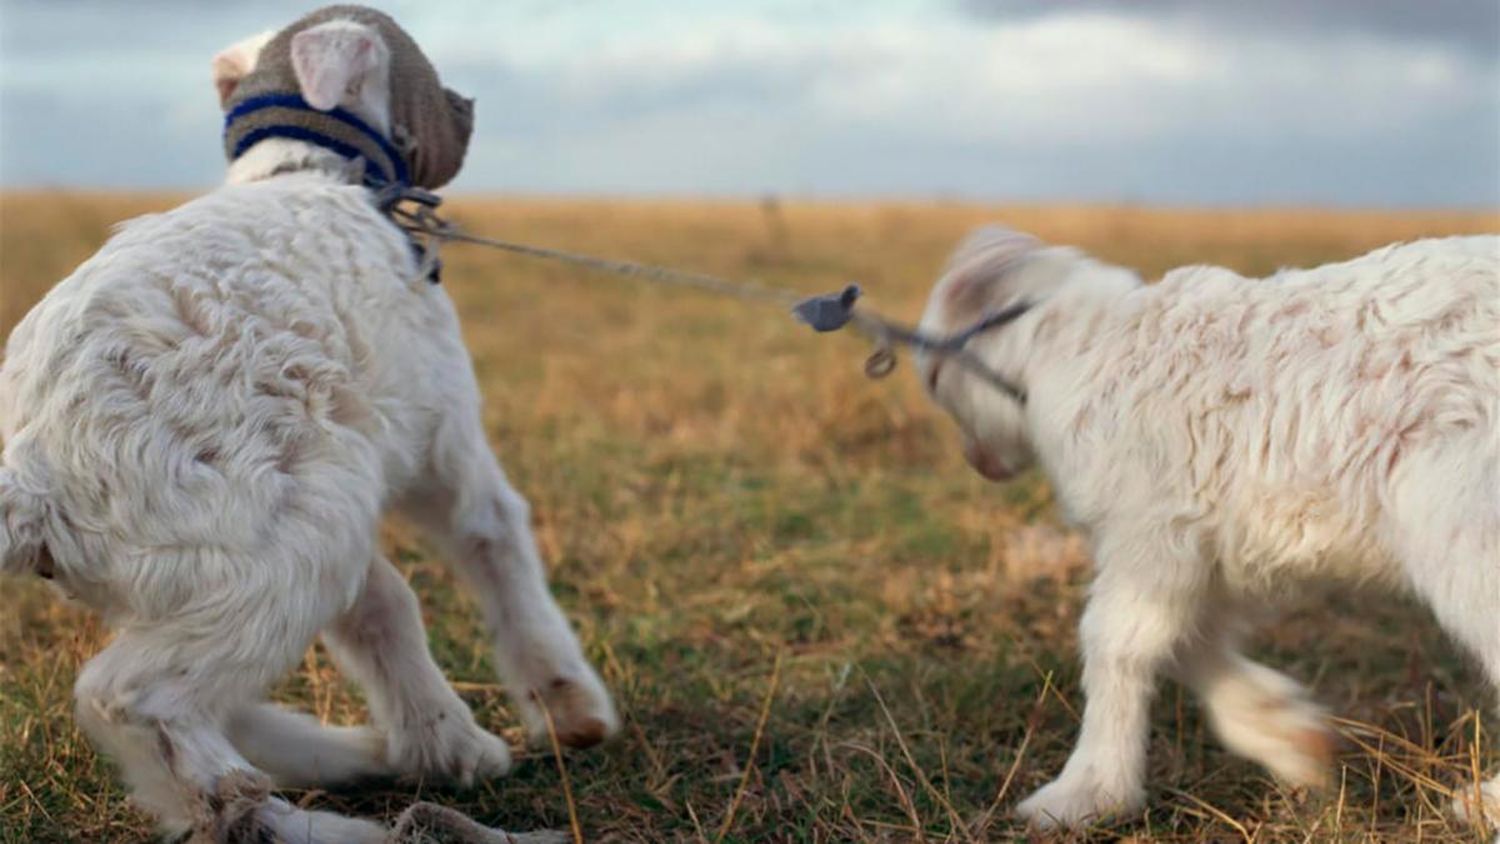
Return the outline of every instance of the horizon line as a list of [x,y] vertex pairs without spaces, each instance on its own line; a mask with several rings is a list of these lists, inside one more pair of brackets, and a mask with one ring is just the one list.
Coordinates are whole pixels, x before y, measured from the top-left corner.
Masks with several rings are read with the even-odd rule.
[[[987,196],[954,192],[915,193],[761,192],[601,191],[508,191],[502,188],[462,188],[437,191],[447,200],[514,201],[567,201],[584,203],[759,204],[770,202],[809,205],[925,205],[955,207],[1072,208],[1198,212],[1289,212],[1460,214],[1468,216],[1495,216],[1500,226],[1500,205],[1472,204],[1428,205],[1419,204],[1343,203],[1323,201],[1268,200],[1258,201],[1153,201],[1144,199],[1085,197]],[[144,186],[134,187],[36,184],[0,185],[0,199],[33,195],[74,195],[100,197],[192,197],[206,194],[222,186]]]

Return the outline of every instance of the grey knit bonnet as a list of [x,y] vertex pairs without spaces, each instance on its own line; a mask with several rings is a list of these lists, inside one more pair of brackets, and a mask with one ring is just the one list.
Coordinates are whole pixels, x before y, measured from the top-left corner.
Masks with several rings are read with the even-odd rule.
[[[223,104],[226,112],[225,151],[231,162],[260,140],[269,137],[287,137],[315,142],[351,158],[364,157],[371,177],[378,181],[399,181],[434,190],[449,182],[461,168],[472,130],[473,101],[443,87],[437,73],[411,37],[387,15],[363,6],[339,5],[316,10],[278,32],[263,48],[252,71],[241,80]],[[348,20],[376,29],[389,49],[391,130],[387,137],[340,107],[322,113],[303,102],[291,58],[291,41],[298,32],[333,20]]]

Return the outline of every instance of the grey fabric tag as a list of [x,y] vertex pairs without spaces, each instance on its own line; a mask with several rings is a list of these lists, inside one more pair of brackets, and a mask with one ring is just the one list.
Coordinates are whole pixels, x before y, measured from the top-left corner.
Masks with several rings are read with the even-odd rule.
[[794,306],[793,313],[796,319],[810,326],[817,332],[824,333],[841,329],[852,319],[854,306],[862,291],[858,284],[851,283],[838,293],[812,297],[803,300]]

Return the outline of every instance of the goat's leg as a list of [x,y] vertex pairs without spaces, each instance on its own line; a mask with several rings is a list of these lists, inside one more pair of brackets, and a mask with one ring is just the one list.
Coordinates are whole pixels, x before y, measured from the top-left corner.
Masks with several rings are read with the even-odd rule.
[[[78,722],[91,739],[120,765],[137,803],[157,816],[168,832],[192,831],[194,841],[251,840],[266,835],[295,844],[322,842],[381,842],[387,830],[372,822],[301,809],[269,795],[270,779],[239,754],[223,730],[224,720],[239,701],[258,698],[270,682],[290,668],[310,638],[287,634],[298,625],[257,624],[252,632],[236,629],[227,616],[223,625],[204,625],[201,620],[127,629],[83,668],[75,688]],[[246,646],[245,635],[258,637],[253,649]]]
[[[1500,696],[1500,510],[1496,506],[1495,492],[1500,483],[1500,453],[1491,430],[1466,438],[1445,439],[1439,445],[1406,454],[1393,468],[1388,524],[1409,582],[1429,605],[1443,628],[1476,656],[1491,685],[1492,692]],[[1490,826],[1500,828],[1500,774],[1485,781],[1458,784],[1453,803],[1454,814],[1479,824],[1483,815]]]
[[1201,697],[1215,733],[1229,750],[1264,766],[1277,778],[1293,786],[1312,787],[1327,785],[1336,739],[1323,710],[1311,701],[1305,689],[1292,678],[1242,656],[1237,647],[1240,633],[1234,609],[1222,605],[1205,614],[1199,634],[1192,639],[1179,658],[1176,675]]
[[477,415],[454,413],[440,426],[433,445],[431,474],[402,508],[430,531],[467,579],[495,640],[496,667],[521,713],[533,741],[542,742],[548,737],[548,716],[560,742],[583,748],[601,741],[617,731],[619,720],[607,690],[583,655],[577,638],[548,590],[543,566],[530,528],[528,503],[512,488],[484,438]]
[[[1434,577],[1426,583],[1418,584],[1446,630],[1475,654],[1490,683],[1492,694],[1500,695],[1500,606],[1500,549],[1491,550],[1488,557],[1477,554],[1466,554],[1461,547],[1457,556],[1449,558],[1445,577]],[[1491,827],[1500,828],[1500,774],[1486,781],[1458,784],[1453,803],[1454,814],[1477,824],[1487,822]],[[1433,532],[1446,536],[1454,535],[1434,526]],[[1492,724],[1489,733],[1493,736],[1496,732]],[[1468,547],[1471,551],[1478,543],[1472,543]]]
[[[1477,825],[1487,824],[1492,830],[1500,830],[1500,773],[1486,781],[1461,783],[1453,799],[1453,811],[1456,816]],[[1493,689],[1500,691],[1500,649],[1485,656],[1486,670]],[[1492,737],[1498,732],[1495,726],[1489,725],[1488,732]],[[1490,753],[1493,758],[1495,741],[1491,739]],[[1499,833],[1496,841],[1500,841]]]
[[429,651],[416,596],[395,566],[379,557],[372,564],[362,592],[353,607],[324,632],[323,639],[339,668],[364,689],[375,729],[383,739],[382,769],[404,775],[446,777],[468,786],[477,777],[503,776],[510,768],[510,753],[505,741],[477,726],[469,708],[454,692]]
[[331,727],[309,716],[264,703],[239,709],[230,720],[230,734],[237,748],[259,767],[271,773],[278,785],[303,787],[345,784],[363,779],[401,775],[446,777],[467,785],[476,777],[502,776],[509,768],[510,752],[504,741],[478,727],[466,705],[456,696],[429,653],[415,594],[389,560],[373,560],[361,593],[352,607],[323,633],[324,643],[342,671],[362,687],[371,711],[373,726]]
[[1199,560],[1190,556],[1165,560],[1155,544],[1138,537],[1124,541],[1111,537],[1096,548],[1098,574],[1082,621],[1080,639],[1084,658],[1083,685],[1087,699],[1080,736],[1059,777],[1020,803],[1016,812],[1039,828],[1069,827],[1135,810],[1143,804],[1149,709],[1157,676],[1198,623],[1205,571]]
[[[1492,693],[1500,694],[1500,611],[1497,607],[1500,597],[1485,598],[1484,595],[1500,596],[1500,550],[1487,558],[1461,555],[1450,561],[1454,568],[1468,567],[1469,573],[1454,572],[1449,582],[1419,585],[1447,631],[1474,652],[1490,683]],[[1500,830],[1500,774],[1486,781],[1457,784],[1452,806],[1455,815],[1478,825],[1485,824]],[[1488,731],[1491,736],[1497,734],[1493,723]],[[1491,567],[1489,572],[1479,571],[1486,566]]]
[[267,703],[258,703],[237,709],[228,719],[227,732],[235,747],[258,768],[270,774],[278,787],[309,788],[342,785],[366,779],[395,776],[396,769],[385,763],[385,736],[370,726],[326,726],[310,715]]

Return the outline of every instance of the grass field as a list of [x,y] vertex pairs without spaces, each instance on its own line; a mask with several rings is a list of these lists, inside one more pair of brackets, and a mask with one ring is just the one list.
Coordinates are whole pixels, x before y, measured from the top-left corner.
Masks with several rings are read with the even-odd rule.
[[[486,425],[512,477],[529,497],[555,589],[622,708],[627,728],[610,746],[555,758],[529,751],[509,778],[464,791],[419,784],[293,796],[309,804],[390,818],[419,793],[511,829],[566,828],[573,812],[588,841],[1001,841],[1025,836],[1007,815],[1014,802],[1058,771],[1074,737],[1080,705],[1074,631],[1089,570],[1082,543],[1058,524],[1045,482],[1034,475],[1000,487],[981,482],[960,460],[955,435],[904,368],[888,381],[866,381],[859,366],[867,349],[847,336],[815,337],[777,312],[455,246],[447,249],[445,283],[457,301],[486,395]],[[1098,841],[1482,841],[1481,835],[1445,819],[1448,791],[1497,761],[1491,705],[1474,670],[1414,605],[1373,596],[1337,601],[1309,592],[1306,604],[1256,641],[1258,655],[1304,679],[1338,716],[1345,739],[1332,792],[1308,796],[1283,793],[1258,769],[1220,750],[1188,695],[1170,683],[1160,691],[1151,743],[1150,808],[1140,816],[1094,831]],[[1496,215],[1193,211],[1122,208],[991,208],[945,204],[850,205],[458,199],[451,213],[474,230],[541,244],[671,264],[820,293],[856,278],[885,312],[914,319],[938,265],[964,230],[997,219],[1154,274],[1181,263],[1215,262],[1250,274],[1350,257],[1382,243],[1424,235],[1500,229]],[[58,602],[40,583],[6,581],[0,591],[0,842],[148,840],[149,826],[72,724],[69,688],[79,667],[107,635],[87,613]],[[7,194],[0,203],[0,333],[6,333],[34,299],[102,243],[114,221],[171,205],[171,198]],[[410,536],[391,530],[385,540],[422,597],[436,655],[484,724],[519,742],[474,612],[442,563]],[[275,694],[337,723],[362,719],[361,700],[316,649]]]

